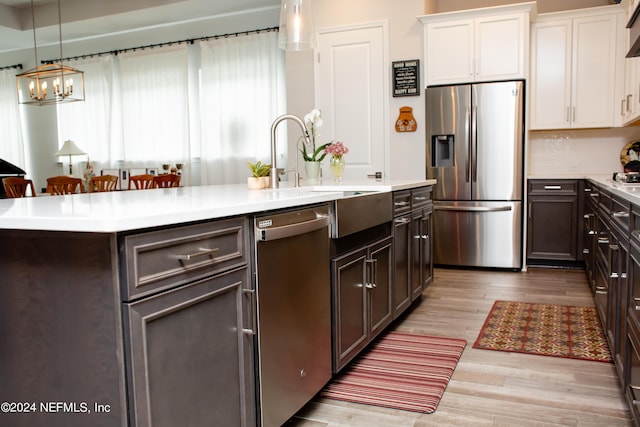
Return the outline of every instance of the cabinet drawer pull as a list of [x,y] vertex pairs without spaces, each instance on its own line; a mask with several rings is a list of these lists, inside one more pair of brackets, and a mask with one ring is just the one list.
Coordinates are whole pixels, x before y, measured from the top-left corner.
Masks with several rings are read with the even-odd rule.
[[194,253],[190,254],[182,254],[176,255],[176,259],[183,261],[189,261],[195,258],[210,255],[214,253],[219,251],[219,248],[208,249],[204,248],[199,248],[199,252]]
[[377,287],[375,283],[367,283],[366,285],[365,283],[365,288],[369,289],[373,289]]
[[590,193],[590,196],[594,198],[597,198],[598,196],[598,194],[596,193]]
[[427,197],[420,196],[416,196],[415,198],[414,196],[414,200],[419,201],[423,201],[427,200]]
[[605,295],[607,294],[607,291],[605,290],[596,290],[595,294],[596,292],[596,294]]
[[615,218],[628,218],[630,213],[621,211],[619,212],[615,212],[611,215]]
[[394,205],[397,207],[401,207],[408,206],[410,203],[406,201],[402,201],[398,202],[394,202]]
[[617,279],[619,277],[618,273],[614,272],[610,274],[609,278],[613,279]]
[[598,238],[598,243],[601,244],[609,244],[609,239],[605,237],[606,238]]
[[409,219],[405,218],[396,218],[394,221],[395,223],[400,224],[407,224],[411,222]]
[[590,252],[588,248],[584,248],[583,250],[583,254],[589,254]]
[[616,251],[619,250],[619,245],[615,244],[610,244],[609,247],[612,251]]
[[545,185],[544,188],[546,190],[561,190],[562,188],[562,186],[558,185]]
[[592,191],[591,188],[586,188],[585,187],[584,192],[591,192]]
[[588,214],[584,214],[583,218],[588,219],[594,216],[594,214],[592,213],[586,213]]

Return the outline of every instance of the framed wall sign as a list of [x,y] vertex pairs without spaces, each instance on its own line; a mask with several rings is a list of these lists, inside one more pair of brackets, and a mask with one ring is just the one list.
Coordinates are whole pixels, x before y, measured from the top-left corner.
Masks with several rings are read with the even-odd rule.
[[420,96],[419,81],[419,59],[413,59],[415,60],[396,61],[392,62],[393,78],[393,97],[408,96]]

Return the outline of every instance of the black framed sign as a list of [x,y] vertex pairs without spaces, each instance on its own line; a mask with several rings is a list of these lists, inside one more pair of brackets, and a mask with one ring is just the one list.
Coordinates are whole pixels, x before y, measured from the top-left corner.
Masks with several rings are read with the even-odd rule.
[[419,83],[419,59],[414,60],[396,61],[392,62],[393,78],[393,97],[408,96],[420,96]]

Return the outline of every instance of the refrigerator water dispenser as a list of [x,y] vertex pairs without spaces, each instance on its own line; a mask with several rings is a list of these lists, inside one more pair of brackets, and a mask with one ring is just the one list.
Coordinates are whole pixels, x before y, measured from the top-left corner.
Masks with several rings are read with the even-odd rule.
[[432,135],[432,167],[454,167],[454,135]]

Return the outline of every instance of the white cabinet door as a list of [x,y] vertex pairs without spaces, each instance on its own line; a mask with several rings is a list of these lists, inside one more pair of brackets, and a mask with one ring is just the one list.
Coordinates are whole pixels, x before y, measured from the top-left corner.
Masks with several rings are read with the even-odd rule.
[[531,78],[530,128],[534,130],[545,129],[587,128],[613,127],[620,108],[616,100],[616,66],[622,62],[617,57],[617,14],[610,13],[601,15],[589,16],[570,19],[548,21],[542,20],[532,25]]
[[[318,60],[316,64],[316,105],[321,110],[324,123],[321,129],[321,143],[337,140],[342,141],[349,149],[349,153],[345,156],[346,166],[343,179],[366,179],[367,175],[371,175],[381,171],[385,177],[385,160],[387,149],[388,127],[385,112],[388,108],[385,95],[389,93],[389,69],[386,51],[387,41],[386,37],[387,31],[384,23],[375,23],[370,26],[323,31],[318,34]],[[331,182],[332,177],[329,172],[328,157],[323,162],[323,182]]]
[[427,85],[432,85],[458,83],[465,83],[473,80],[474,54],[474,32],[473,19],[452,21],[428,24],[425,31],[427,56],[426,64],[427,70]]
[[615,99],[615,87],[617,19],[614,14],[609,15],[575,19],[573,23],[572,96],[572,102],[571,119],[573,128],[607,127],[614,125],[614,114],[618,111]]
[[474,81],[483,81],[516,79],[525,77],[525,68],[526,32],[524,27],[529,24],[523,14],[478,18],[475,22],[475,58]]
[[531,33],[532,37],[531,50],[531,76],[532,84],[530,89],[531,99],[530,107],[531,129],[544,129],[567,128],[570,124],[567,107],[571,105],[571,90],[572,24],[571,20],[563,20],[559,21],[536,23],[532,25]]

